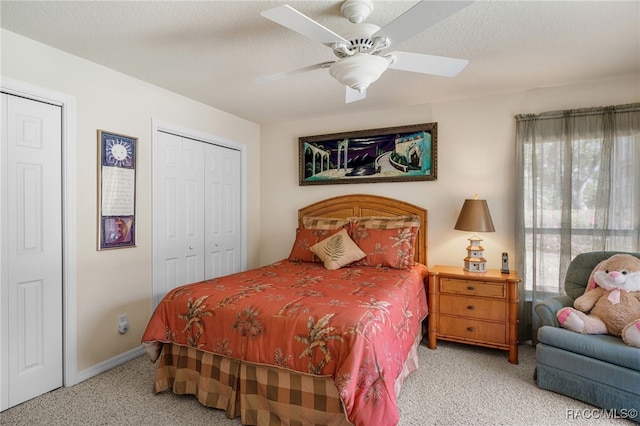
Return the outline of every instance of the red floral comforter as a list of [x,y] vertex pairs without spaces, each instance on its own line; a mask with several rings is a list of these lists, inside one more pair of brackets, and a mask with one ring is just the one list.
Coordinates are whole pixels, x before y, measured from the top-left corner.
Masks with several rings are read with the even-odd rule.
[[342,399],[349,421],[357,425],[396,425],[399,420],[394,384],[401,371],[409,350],[421,330],[421,322],[428,313],[424,283],[427,273],[427,267],[418,263],[410,270],[367,267],[346,267],[332,272],[319,263],[297,263],[283,260],[273,264],[248,271],[179,287],[169,292],[157,307],[142,338],[144,344],[170,342],[256,363],[266,364],[306,373],[329,376],[333,379]]

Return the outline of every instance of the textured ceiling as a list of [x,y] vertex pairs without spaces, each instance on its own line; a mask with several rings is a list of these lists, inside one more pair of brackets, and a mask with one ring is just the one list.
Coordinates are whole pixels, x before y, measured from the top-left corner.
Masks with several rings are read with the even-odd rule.
[[[340,1],[107,1],[1,1],[1,24],[3,28],[95,62],[260,124],[472,97],[640,74],[640,1],[478,1],[393,48],[397,50],[469,59],[469,64],[456,78],[446,78],[389,69],[369,87],[366,100],[344,104],[345,89],[324,68],[264,84],[256,82],[256,78],[336,59],[331,50],[261,16],[261,11],[283,4],[288,4],[337,33],[348,23],[340,14]],[[374,1],[374,10],[367,21],[382,27],[413,6],[417,1]]]

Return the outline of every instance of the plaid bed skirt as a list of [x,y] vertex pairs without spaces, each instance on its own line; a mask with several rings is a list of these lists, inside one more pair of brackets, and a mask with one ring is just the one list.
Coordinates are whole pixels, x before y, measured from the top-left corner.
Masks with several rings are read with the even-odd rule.
[[228,418],[240,417],[243,425],[276,426],[286,424],[293,426],[314,424],[321,425],[349,425],[345,415],[337,389],[331,379],[260,365],[248,363],[188,347],[171,344],[164,344],[159,360],[153,389],[156,394],[171,388],[174,394],[192,394],[205,406],[224,410]]
[[[196,349],[196,348],[165,343],[162,347],[154,383],[153,391],[157,393],[172,389],[173,393],[181,395],[187,394],[195,395],[199,402],[205,406],[224,410],[228,418],[241,417],[242,425],[277,426],[283,425],[300,426],[312,424],[317,425],[352,425],[347,419],[336,386],[330,378],[315,376],[263,365],[249,363]],[[395,392],[397,397],[407,376],[418,368],[418,347],[422,336],[418,336],[408,355],[403,369],[395,384]]]

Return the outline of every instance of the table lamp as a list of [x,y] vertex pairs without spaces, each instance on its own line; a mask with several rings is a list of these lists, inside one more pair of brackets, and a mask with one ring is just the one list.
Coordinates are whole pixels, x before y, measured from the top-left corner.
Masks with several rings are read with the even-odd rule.
[[454,229],[458,230],[475,232],[472,236],[468,238],[470,243],[466,249],[469,254],[464,259],[464,270],[471,272],[486,272],[486,259],[483,258],[483,247],[479,245],[482,240],[477,234],[477,232],[494,232],[495,230],[486,200],[478,200],[476,194],[474,199],[466,199],[463,205],[456,223]]

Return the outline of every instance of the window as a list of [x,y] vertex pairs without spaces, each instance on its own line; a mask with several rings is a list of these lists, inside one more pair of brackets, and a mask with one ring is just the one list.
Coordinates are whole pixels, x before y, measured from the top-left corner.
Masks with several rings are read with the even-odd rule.
[[[579,253],[604,250],[639,251],[640,241],[640,104],[613,107],[585,109],[517,116],[516,142],[517,146],[518,207],[516,237],[518,252],[516,263],[523,280],[524,293],[520,298],[533,303],[556,294],[563,294],[564,275],[570,261]],[[535,325],[535,317],[521,322]]]

